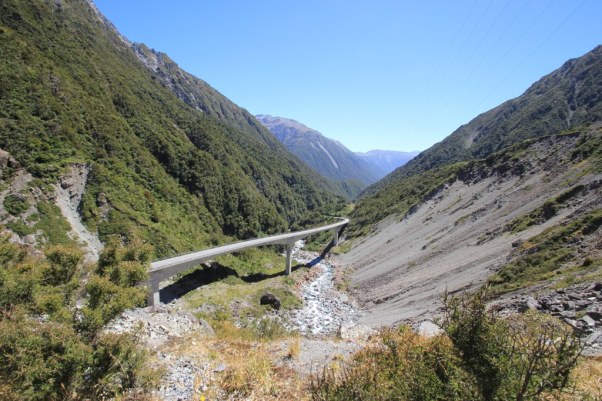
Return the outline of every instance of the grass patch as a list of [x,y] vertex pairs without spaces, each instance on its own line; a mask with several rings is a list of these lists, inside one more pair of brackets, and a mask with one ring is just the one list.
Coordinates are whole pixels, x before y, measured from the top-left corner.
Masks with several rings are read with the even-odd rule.
[[332,248],[330,253],[337,255],[343,254],[348,252],[352,249],[353,245],[353,240],[346,240],[343,242],[339,244],[341,245]]
[[234,254],[230,254],[218,257],[216,260],[220,265],[226,266],[234,270],[239,277],[260,274],[270,275],[279,273],[285,269],[285,257],[276,251],[277,247],[266,247],[264,248],[253,248]]
[[557,275],[563,275],[565,281],[583,274],[598,271],[601,261],[581,256],[574,244],[579,243],[586,240],[597,231],[602,223],[602,210],[599,209],[591,212],[565,225],[559,225],[548,229],[538,235],[528,239],[521,247],[517,256],[514,260],[501,268],[497,273],[490,277],[489,282],[497,292],[505,292],[523,288],[536,283],[550,279]]
[[53,245],[67,244],[76,245],[76,242],[66,234],[72,230],[70,224],[66,221],[58,207],[52,203],[46,202],[41,202],[37,205],[39,213],[39,221],[34,225],[34,229],[43,231],[48,241],[48,244]]
[[[234,338],[238,337],[253,340],[275,338],[288,335],[278,320],[272,320],[271,306],[260,306],[260,297],[266,293],[271,293],[280,299],[281,309],[288,310],[302,307],[302,302],[292,289],[303,271],[295,271],[289,276],[284,276],[284,258],[272,249],[255,249],[245,253],[244,258],[239,254],[220,258],[220,265],[214,269],[215,280],[206,283],[196,290],[189,293],[184,296],[190,310],[198,310],[197,315],[209,321],[221,337]],[[229,261],[229,265],[221,265]],[[228,273],[220,275],[220,271]]]

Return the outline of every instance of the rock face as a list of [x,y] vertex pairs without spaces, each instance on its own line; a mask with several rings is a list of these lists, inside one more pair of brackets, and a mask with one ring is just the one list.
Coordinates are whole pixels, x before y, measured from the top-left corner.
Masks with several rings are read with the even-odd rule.
[[[405,216],[393,216],[373,226],[375,232],[361,241],[357,241],[350,251],[337,257],[339,262],[354,269],[352,279],[356,287],[357,300],[368,310],[359,323],[373,326],[392,324],[412,318],[429,319],[441,305],[441,295],[445,292],[471,290],[481,285],[495,272],[512,262],[533,256],[538,249],[530,241],[552,229],[559,230],[602,206],[602,192],[599,186],[601,175],[586,167],[590,161],[580,162],[578,149],[581,143],[592,143],[592,149],[600,146],[600,131],[587,131],[582,133],[543,138],[521,145],[520,158],[511,149],[488,161],[475,161],[452,177],[441,177],[446,181],[432,180],[434,188],[405,210]],[[566,244],[567,257],[558,268],[582,265],[588,256],[596,261],[602,229],[585,232],[580,243]],[[375,196],[362,197],[351,217],[353,222],[382,211],[385,197],[395,198],[399,204],[408,204],[403,187]],[[542,216],[545,204],[553,204],[556,210],[554,216]],[[524,227],[517,228],[517,222],[525,222]]]
[[555,291],[547,292],[537,296],[516,295],[506,300],[495,302],[492,307],[497,308],[501,314],[518,312],[523,313],[529,310],[536,310],[557,317],[573,328],[585,340],[587,354],[598,355],[602,354],[602,283],[592,283],[594,284],[579,285]]
[[273,307],[274,309],[279,310],[281,306],[281,302],[280,301],[275,295],[268,293],[267,293],[263,295],[262,296],[260,300],[260,305],[269,305]]
[[103,245],[98,236],[98,232],[90,232],[82,222],[79,212],[80,203],[84,194],[90,170],[89,164],[73,164],[69,172],[61,177],[59,185],[56,186],[55,195],[55,200],[63,215],[69,223],[71,227],[70,236],[82,244],[85,251],[85,260],[91,262],[97,262]]

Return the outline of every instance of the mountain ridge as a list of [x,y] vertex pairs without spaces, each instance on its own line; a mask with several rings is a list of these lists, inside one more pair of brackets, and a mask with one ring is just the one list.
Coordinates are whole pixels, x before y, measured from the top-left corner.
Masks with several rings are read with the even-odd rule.
[[366,189],[365,194],[375,193],[396,180],[426,171],[428,169],[462,161],[485,157],[512,144],[526,139],[553,134],[569,127],[602,120],[602,100],[599,95],[602,91],[602,44],[580,57],[569,60],[556,70],[546,75],[531,85],[518,97],[508,100],[476,117],[466,124],[461,126],[441,141],[423,152],[380,182]]
[[379,176],[376,178],[380,179],[387,175],[399,167],[404,165],[419,154],[421,151],[413,151],[409,152],[373,149],[366,152],[354,152],[359,156],[367,160],[378,167],[381,171]]
[[364,160],[348,149],[340,142],[326,137],[319,132],[295,120],[286,118],[260,114],[255,117],[270,130],[273,135],[290,151],[302,160],[310,167],[325,177],[340,182],[348,187],[348,196],[353,198],[368,185],[375,182],[381,173],[377,166]]
[[[247,238],[271,231],[280,231],[322,219],[320,213],[341,201],[332,191],[332,186],[292,155],[248,113],[211,89],[197,91],[206,96],[204,113],[182,101],[164,80],[172,78],[171,71],[181,79],[179,88],[188,90],[188,77],[193,85],[200,82],[185,74],[165,56],[161,59],[167,71],[162,76],[145,66],[128,41],[87,1],[67,1],[26,4],[9,0],[0,4],[2,68],[0,72],[0,147],[18,162],[19,168],[32,174],[31,186],[43,190],[45,206],[40,206],[42,198],[17,193],[35,213],[18,214],[21,223],[12,222],[11,226],[19,237],[35,236],[38,241],[63,242],[68,239],[58,233],[53,240],[50,225],[31,219],[41,216],[61,220],[60,212],[52,204],[51,187],[77,163],[87,165],[90,171],[78,210],[86,227],[105,241],[112,235],[121,235],[135,227],[141,237],[153,244],[159,256],[195,249],[204,244],[224,241],[228,237]],[[7,172],[2,177],[9,186],[13,177]]]

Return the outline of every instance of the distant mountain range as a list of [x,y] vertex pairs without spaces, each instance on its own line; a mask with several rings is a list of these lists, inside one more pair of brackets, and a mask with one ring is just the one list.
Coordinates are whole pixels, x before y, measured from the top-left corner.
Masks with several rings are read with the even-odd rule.
[[379,179],[385,176],[397,168],[405,164],[415,157],[421,152],[418,151],[408,152],[385,150],[371,150],[367,152],[355,152],[356,155],[374,165],[379,169],[379,173],[377,177]]
[[291,152],[324,177],[336,180],[344,184],[350,197],[355,197],[365,188],[414,157],[418,152],[409,153],[392,151],[374,150],[364,153],[354,153],[338,141],[326,137],[317,131],[291,119],[266,115],[257,115],[256,118],[271,131],[280,142]]

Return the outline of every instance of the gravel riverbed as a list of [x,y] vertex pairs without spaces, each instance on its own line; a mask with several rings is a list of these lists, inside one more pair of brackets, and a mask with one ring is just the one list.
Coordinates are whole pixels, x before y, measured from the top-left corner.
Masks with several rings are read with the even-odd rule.
[[306,283],[301,288],[301,295],[304,304],[303,308],[293,311],[290,315],[286,324],[290,330],[295,330],[304,335],[323,335],[336,334],[343,327],[348,328],[354,326],[357,321],[359,308],[355,302],[335,287],[335,265],[329,261],[323,259],[316,253],[303,250],[304,242],[298,240],[293,250],[293,258],[301,263],[312,265],[312,269],[318,272]]

